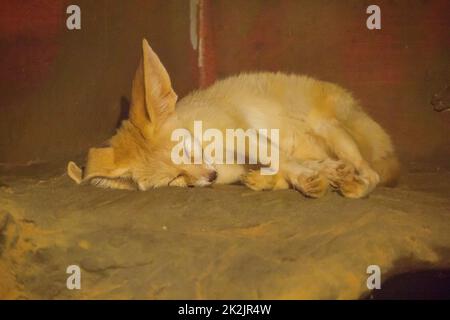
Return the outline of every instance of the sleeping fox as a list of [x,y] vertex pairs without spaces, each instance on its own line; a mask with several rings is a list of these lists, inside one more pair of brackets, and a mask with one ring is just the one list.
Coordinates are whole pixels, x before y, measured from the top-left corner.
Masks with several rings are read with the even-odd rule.
[[[142,58],[133,80],[129,118],[123,122],[117,132],[108,142],[108,146],[89,150],[86,166],[82,169],[72,162],[68,164],[68,175],[78,183],[88,182],[97,186],[124,189],[146,190],[157,187],[170,186],[186,187],[236,183],[240,182],[254,190],[275,190],[293,188],[308,197],[317,198],[326,194],[330,188],[349,198],[364,198],[379,184],[393,186],[399,175],[399,164],[389,135],[372,119],[365,113],[349,92],[334,84],[302,76],[268,72],[237,75],[217,82],[208,88],[193,92],[178,102],[167,71],[144,38],[142,46]],[[214,128],[223,132],[228,128],[261,128],[279,130],[279,170],[273,174],[263,176],[258,169],[258,165],[240,164],[200,163],[193,164],[175,163],[170,156],[176,143],[172,138],[173,131],[182,127],[192,133],[194,122],[200,120],[205,128]]]

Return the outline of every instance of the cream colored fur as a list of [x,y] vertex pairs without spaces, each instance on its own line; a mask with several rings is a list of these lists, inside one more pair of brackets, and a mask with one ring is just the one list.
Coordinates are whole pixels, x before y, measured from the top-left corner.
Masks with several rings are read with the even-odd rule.
[[[143,46],[143,58],[133,81],[132,102],[129,120],[125,121],[110,142],[111,146],[102,151],[101,162],[97,156],[88,157],[88,165],[94,162],[81,178],[74,163],[69,164],[69,174],[80,182],[88,180],[99,185],[144,190],[154,187],[167,186],[204,186],[213,183],[228,183],[241,182],[255,190],[285,189],[291,187],[310,197],[319,197],[325,194],[330,187],[351,198],[364,197],[380,183],[392,185],[398,177],[399,167],[391,140],[384,130],[365,113],[349,92],[334,84],[317,80],[304,76],[270,73],[241,74],[217,82],[207,89],[193,92],[176,103],[177,98],[171,86],[169,76],[156,55],[144,39]],[[258,169],[243,165],[216,165],[212,168],[206,165],[174,165],[170,158],[170,150],[175,144],[169,139],[173,130],[179,128],[192,129],[195,120],[202,120],[204,129],[217,128],[224,133],[227,128],[280,129],[280,170],[275,176],[261,176]]]

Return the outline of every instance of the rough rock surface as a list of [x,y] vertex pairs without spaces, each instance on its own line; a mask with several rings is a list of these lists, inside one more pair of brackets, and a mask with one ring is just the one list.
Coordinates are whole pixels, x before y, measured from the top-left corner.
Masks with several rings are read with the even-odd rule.
[[[254,192],[241,186],[221,186],[187,189],[165,188],[143,192],[109,190],[74,185],[59,166],[38,174],[32,171],[20,174],[3,171],[0,176],[0,298],[78,299],[111,298],[128,299],[259,298],[263,299],[280,298],[357,298],[367,293],[366,268],[373,263],[380,266],[383,279],[397,272],[438,267],[445,268],[450,266],[450,171],[412,172],[405,175],[400,186],[394,189],[378,188],[368,199],[346,200],[333,192],[318,200],[307,199],[294,191]],[[77,264],[81,269],[81,290],[67,290],[66,285],[66,267]]]

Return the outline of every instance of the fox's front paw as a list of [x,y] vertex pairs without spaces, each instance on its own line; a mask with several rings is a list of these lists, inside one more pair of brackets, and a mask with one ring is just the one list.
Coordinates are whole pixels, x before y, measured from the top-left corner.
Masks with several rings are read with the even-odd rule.
[[241,180],[244,185],[253,190],[258,191],[277,190],[284,189],[288,189],[289,187],[288,183],[279,174],[273,175],[262,175],[259,170],[249,170],[246,174],[242,175]]
[[327,160],[323,163],[323,167],[321,171],[325,174],[329,181],[332,187],[338,189],[341,184],[345,183],[345,181],[349,181],[353,180],[356,173],[354,166],[346,162],[339,160]]
[[362,198],[369,194],[379,182],[379,177],[376,172],[369,168],[365,168],[359,173],[353,165],[345,161],[339,160],[327,160],[324,164],[322,171],[327,177],[331,186],[340,192],[344,196],[350,198]]
[[349,198],[361,198],[367,196],[376,186],[379,182],[379,176],[374,170],[365,171],[360,174],[355,174],[351,176],[351,179],[347,178],[338,182],[338,188],[342,195]]
[[370,186],[367,180],[364,179],[357,175],[352,175],[351,179],[347,179],[339,181],[337,187],[338,191],[344,196],[348,198],[358,199],[366,196],[371,190]]
[[293,188],[301,192],[306,196],[313,198],[319,198],[323,196],[327,193],[329,186],[329,182],[326,176],[316,171],[315,173],[307,175],[308,174],[301,174],[297,176],[293,179],[291,181]]

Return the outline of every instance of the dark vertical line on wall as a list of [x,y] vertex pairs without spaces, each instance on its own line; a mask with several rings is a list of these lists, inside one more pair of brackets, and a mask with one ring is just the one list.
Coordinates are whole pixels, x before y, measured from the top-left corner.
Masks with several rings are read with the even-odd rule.
[[105,59],[108,59],[109,51],[108,49],[110,44],[109,43],[109,8],[108,3],[106,0],[103,5],[104,9],[104,32],[105,42],[104,40],[105,48],[105,55],[106,55]]

